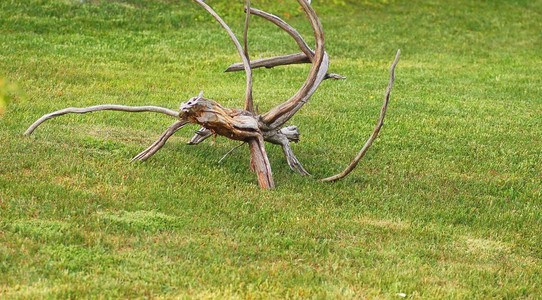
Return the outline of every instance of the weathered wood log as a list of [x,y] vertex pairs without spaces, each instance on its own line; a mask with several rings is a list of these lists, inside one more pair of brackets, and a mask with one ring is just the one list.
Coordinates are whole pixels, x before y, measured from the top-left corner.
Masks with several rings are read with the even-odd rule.
[[[277,16],[261,10],[251,8],[250,13],[263,18],[269,21],[275,25],[289,34],[295,41],[299,47],[302,52],[312,61],[314,56],[314,52],[308,45],[298,31],[287,23]],[[302,6],[305,5],[303,8],[307,13],[307,8],[310,7],[305,1],[301,0],[302,1],[298,1]]]
[[[234,45],[242,62],[230,66],[225,72],[246,71],[245,105],[243,109],[224,107],[214,100],[203,97],[203,92],[181,104],[179,111],[155,106],[145,106],[101,105],[82,108],[68,108],[44,115],[30,126],[24,134],[29,135],[42,123],[52,118],[70,113],[85,113],[104,110],[114,110],[130,112],[154,112],[164,114],[177,119],[155,142],[131,160],[145,161],[161,149],[172,135],[189,123],[201,125],[188,144],[197,145],[209,137],[218,135],[234,140],[242,141],[241,145],[248,144],[250,151],[250,169],[255,172],[259,185],[263,189],[271,189],[275,187],[270,163],[265,148],[265,142],[281,146],[288,165],[292,170],[302,175],[311,175],[305,169],[293,152],[290,143],[298,143],[300,135],[297,126],[284,126],[309,100],[325,79],[345,79],[343,75],[328,73],[329,58],[324,46],[324,35],[322,26],[315,12],[307,0],[297,0],[308,19],[314,34],[315,42],[314,50],[308,45],[298,31],[277,16],[264,11],[252,8],[249,0],[245,0],[245,10],[246,14],[242,45],[228,25],[211,7],[202,0],[193,0],[213,17],[227,33]],[[256,112],[252,92],[252,68],[268,67],[311,62],[310,71],[304,83],[292,97],[267,112],[260,114]],[[272,23],[290,35],[300,48],[301,53],[281,56],[251,61],[249,55],[248,33],[250,22],[250,15],[258,16]],[[344,171],[336,175],[323,179],[323,181],[334,181],[345,177],[354,169],[378,135],[383,123],[390,97],[395,75],[395,70],[399,57],[399,50],[391,68],[391,75],[380,116],[372,135],[355,158]],[[231,152],[230,150],[221,160]]]
[[203,126],[211,132],[226,137],[230,139],[243,141],[248,143],[250,148],[251,164],[251,169],[256,173],[259,184],[261,188],[266,189],[274,188],[274,183],[271,168],[265,149],[263,134],[259,128],[257,118],[250,112],[245,110],[225,108],[215,101],[205,98],[200,94],[181,105],[179,117],[183,120]]

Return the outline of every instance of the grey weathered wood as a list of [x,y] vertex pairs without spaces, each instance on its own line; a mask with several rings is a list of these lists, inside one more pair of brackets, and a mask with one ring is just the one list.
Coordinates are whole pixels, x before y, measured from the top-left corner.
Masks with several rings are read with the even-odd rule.
[[198,145],[209,137],[212,136],[212,132],[208,129],[204,127],[200,127],[195,133],[193,137],[189,140],[188,144],[191,145]]
[[119,111],[128,112],[153,112],[160,113],[168,115],[172,117],[178,117],[178,112],[173,110],[161,107],[155,106],[130,106],[110,104],[104,105],[99,105],[81,108],[70,107],[47,114],[43,116],[36,121],[25,131],[24,135],[31,135],[37,127],[41,125],[44,122],[50,119],[67,114],[82,114],[105,110]]
[[[272,68],[278,66],[296,64],[311,63],[310,59],[303,53],[296,53],[298,54],[293,54],[262,59],[252,60],[250,63],[251,68],[253,69],[265,67],[266,68]],[[241,71],[245,69],[242,63],[236,63],[229,66],[224,72],[232,72]]]
[[291,170],[299,173],[300,175],[304,176],[311,175],[304,168],[291,149],[290,142],[298,143],[300,135],[297,126],[289,126],[278,130],[274,130],[265,132],[264,135],[265,141],[276,144],[281,146],[286,159],[289,166]]
[[141,161],[145,161],[153,155],[163,147],[168,139],[176,132],[187,124],[189,122],[185,120],[179,120],[172,124],[156,141],[143,151],[134,157],[133,157],[131,161],[135,161],[137,160]]

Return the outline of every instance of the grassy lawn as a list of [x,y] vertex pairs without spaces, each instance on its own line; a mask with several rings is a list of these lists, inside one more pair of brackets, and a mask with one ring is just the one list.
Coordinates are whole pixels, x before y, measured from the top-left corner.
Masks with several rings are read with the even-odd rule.
[[[0,298],[371,298],[400,299],[403,292],[407,298],[434,299],[540,298],[542,294],[542,0],[449,1],[391,0],[312,1],[325,27],[332,72],[347,75],[347,81],[325,82],[307,105],[290,121],[299,127],[303,138],[293,149],[313,177],[308,179],[290,171],[279,147],[267,146],[278,189],[262,192],[249,168],[248,148],[241,148],[221,164],[216,161],[237,143],[221,138],[194,147],[185,144],[197,127],[184,128],[161,151],[145,163],[130,163],[130,158],[153,142],[172,121],[163,115],[110,112],[64,116],[46,123],[29,138],[21,135],[40,115],[66,107],[113,103],[131,105],[157,105],[174,108],[203,89],[206,96],[230,107],[243,107],[244,74],[221,72],[239,59],[226,34],[192,1],[0,0],[0,96],[11,100],[0,122]],[[293,95],[306,77],[309,65],[255,70],[255,100],[263,112]],[[314,180],[336,173],[346,166],[371,132],[379,112],[391,62],[398,47],[403,50],[385,128],[359,167],[347,179],[331,185]],[[299,52],[289,36],[255,17],[250,31],[252,58]],[[280,15],[311,40],[308,23],[294,1],[254,1],[253,5]],[[209,1],[241,35],[243,18],[241,1]]]

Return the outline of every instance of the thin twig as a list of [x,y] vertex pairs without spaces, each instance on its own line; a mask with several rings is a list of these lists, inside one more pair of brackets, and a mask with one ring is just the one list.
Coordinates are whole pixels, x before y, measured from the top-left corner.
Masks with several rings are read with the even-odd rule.
[[234,147],[227,152],[218,162],[219,165],[229,154],[230,154],[234,151],[239,148],[245,144],[247,143],[244,142]]
[[172,124],[156,141],[143,151],[131,159],[132,162],[136,160],[143,161],[147,160],[149,158],[162,148],[170,137],[177,131],[185,126],[189,122],[185,120],[179,120]]
[[399,60],[400,54],[400,50],[398,50],[394,60],[390,68],[390,77],[388,85],[385,94],[383,106],[382,106],[379,118],[373,132],[360,151],[357,155],[344,171],[340,173],[333,176],[322,179],[320,180],[327,182],[331,182],[339,180],[345,177],[356,167],[359,162],[364,156],[374,141],[378,136],[380,130],[384,124],[384,120],[386,113],[390,97],[391,92],[395,78],[395,68]]
[[83,114],[97,111],[108,110],[130,112],[153,112],[165,114],[175,118],[177,118],[179,114],[178,112],[170,109],[156,106],[133,106],[115,105],[107,104],[105,105],[101,105],[93,106],[82,108],[75,108],[73,107],[67,108],[50,113],[43,116],[36,121],[25,131],[24,135],[31,135],[36,128],[44,122],[50,119],[67,114],[73,113],[78,114]]
[[338,80],[342,80],[346,79],[346,76],[341,75],[339,74],[333,73],[330,73],[326,74],[324,79],[326,80],[329,79]]

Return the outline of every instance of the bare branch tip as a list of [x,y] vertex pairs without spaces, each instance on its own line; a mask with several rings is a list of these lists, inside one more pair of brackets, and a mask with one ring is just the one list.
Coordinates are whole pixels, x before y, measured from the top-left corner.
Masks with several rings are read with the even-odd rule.
[[339,74],[333,73],[329,73],[325,75],[324,79],[343,80],[344,80],[348,77]]
[[394,64],[398,64],[397,63],[399,59],[401,54],[401,50],[399,48],[396,53],[395,60],[394,59]]

